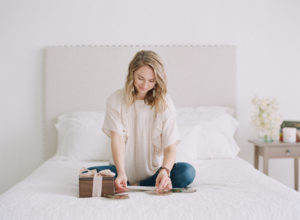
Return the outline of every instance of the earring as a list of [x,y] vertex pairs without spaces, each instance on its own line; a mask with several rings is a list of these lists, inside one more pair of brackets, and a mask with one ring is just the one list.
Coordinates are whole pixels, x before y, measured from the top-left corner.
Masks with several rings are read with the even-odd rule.
[[153,97],[155,97],[155,89],[153,89]]

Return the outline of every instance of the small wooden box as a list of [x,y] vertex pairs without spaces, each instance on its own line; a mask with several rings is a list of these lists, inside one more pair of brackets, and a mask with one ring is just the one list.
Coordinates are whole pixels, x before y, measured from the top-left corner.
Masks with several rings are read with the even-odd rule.
[[[93,187],[93,177],[80,177],[79,180],[79,197],[81,198],[88,197],[92,197]],[[105,196],[104,195],[104,194],[109,195],[114,195],[115,191],[114,186],[114,177],[101,177],[103,178],[102,182],[102,186],[101,197]]]

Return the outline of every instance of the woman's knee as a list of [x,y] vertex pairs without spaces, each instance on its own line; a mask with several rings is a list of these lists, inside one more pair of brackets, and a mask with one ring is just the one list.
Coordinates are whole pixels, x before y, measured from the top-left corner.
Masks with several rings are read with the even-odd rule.
[[193,166],[188,163],[183,163],[183,168],[184,166],[182,174],[187,182],[187,186],[188,185],[193,182],[193,181],[195,177],[195,170]]
[[196,174],[194,167],[188,163],[180,162],[175,164],[173,175],[171,174],[173,177],[172,183],[174,188],[184,188],[188,186],[188,185],[192,183],[195,177],[195,172]]

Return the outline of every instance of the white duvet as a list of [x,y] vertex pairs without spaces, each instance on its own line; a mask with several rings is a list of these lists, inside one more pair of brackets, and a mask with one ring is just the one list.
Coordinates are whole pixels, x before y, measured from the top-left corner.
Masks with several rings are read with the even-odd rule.
[[78,174],[79,168],[106,164],[102,162],[79,162],[64,161],[56,156],[47,161],[28,177],[5,193],[0,196],[0,219],[72,219],[189,219],[228,219],[232,220],[251,219],[272,219],[295,220],[300,218],[300,194],[271,178],[254,169],[250,164],[239,158],[224,160],[204,160],[193,163],[196,169],[196,177],[191,186],[197,188],[197,193],[175,193],[165,196],[150,195],[144,192],[130,192],[130,199],[124,200],[115,200],[104,198],[78,198]]

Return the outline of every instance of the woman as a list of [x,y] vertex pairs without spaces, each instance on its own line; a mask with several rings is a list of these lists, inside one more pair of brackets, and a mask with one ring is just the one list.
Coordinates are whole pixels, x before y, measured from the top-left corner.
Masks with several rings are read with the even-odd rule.
[[179,188],[185,187],[191,183],[195,176],[195,170],[189,163],[175,163],[176,153],[176,145],[179,141],[179,134],[176,122],[176,109],[171,99],[167,93],[167,79],[161,58],[154,52],[142,50],[137,53],[129,65],[127,79],[124,88],[116,91],[108,97],[106,105],[106,114],[102,130],[111,138],[111,146],[114,163],[116,165],[91,167],[87,169],[97,169],[97,171],[108,169],[116,173],[115,186],[117,192],[127,191],[127,184],[145,186],[155,186],[158,191],[170,190],[172,187]]

